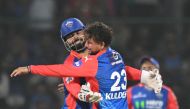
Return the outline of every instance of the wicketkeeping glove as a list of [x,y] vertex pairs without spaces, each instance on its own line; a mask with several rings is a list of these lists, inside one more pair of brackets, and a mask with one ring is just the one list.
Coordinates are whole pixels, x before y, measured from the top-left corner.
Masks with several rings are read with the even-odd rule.
[[162,88],[162,83],[163,83],[160,73],[159,75],[159,70],[157,69],[152,70],[154,71],[148,71],[142,70],[141,79],[141,83],[142,83],[149,87],[153,89],[155,93],[159,93],[160,92]]
[[100,93],[91,91],[90,86],[90,85],[88,82],[86,85],[82,85],[81,88],[81,89],[78,95],[79,100],[86,102],[98,102],[102,100],[102,97]]

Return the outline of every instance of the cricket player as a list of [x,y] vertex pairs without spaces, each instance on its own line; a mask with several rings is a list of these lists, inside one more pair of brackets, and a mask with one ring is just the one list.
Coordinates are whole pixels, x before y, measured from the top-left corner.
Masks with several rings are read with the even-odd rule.
[[[67,50],[69,51],[73,50],[78,53],[82,56],[88,56],[88,53],[86,49],[85,48],[84,44],[85,44],[83,31],[85,27],[85,26],[79,19],[75,18],[69,18],[64,21],[63,22],[61,26],[61,38]],[[85,79],[84,78],[70,77],[63,77],[64,89],[64,103],[61,109],[89,109],[89,103],[78,100],[78,94],[81,88],[81,85],[86,83]],[[94,97],[92,94],[90,97]],[[89,101],[89,102],[93,102],[94,101]],[[94,99],[97,100],[98,98]],[[89,99],[91,100],[91,98]]]
[[[78,94],[82,84],[83,84],[87,81],[84,80],[84,78],[68,77],[63,77],[63,84],[59,84],[59,90],[63,90],[63,91],[65,94],[64,99],[64,103],[62,107],[62,109],[66,108],[67,109],[81,109],[89,108],[89,103],[85,103],[88,102],[94,102],[100,100],[101,97],[95,95],[93,95],[98,93],[94,93],[87,99],[86,99],[87,97],[83,93],[79,94],[83,96],[80,96],[80,101],[78,99]],[[85,27],[85,26],[79,19],[75,18],[68,18],[62,23],[61,30],[61,38],[63,41],[66,48],[69,52],[72,50],[76,52],[81,54],[83,57],[88,56],[88,53],[86,49],[85,50],[84,42],[85,44],[83,31]],[[128,71],[129,72],[133,72],[129,78],[135,80],[140,80],[140,78],[141,72],[138,70],[128,66],[126,66],[126,68]],[[86,102],[81,102],[82,101],[84,101]],[[90,90],[89,88],[88,92]]]
[[[83,84],[86,82],[84,78],[68,77],[63,77],[63,84],[59,84],[59,90],[64,89],[65,96],[64,97],[64,103],[62,107],[62,109],[81,109],[89,108],[89,103],[85,103],[88,102],[96,102],[100,100],[101,98],[98,93],[94,93],[88,89],[88,93],[91,92],[91,93],[88,99],[87,98],[88,94],[86,94],[80,93],[80,102],[78,96],[78,94],[82,84]],[[72,50],[78,53],[83,56],[83,57],[88,56],[88,52],[85,47],[84,44],[85,44],[83,31],[85,27],[85,26],[79,19],[75,18],[68,18],[62,23],[61,30],[61,38],[63,41],[66,48],[69,52]],[[128,79],[135,80],[140,80],[141,75],[141,71],[136,69],[129,66],[126,66],[126,69],[129,74]],[[84,86],[87,91],[87,88],[89,87]],[[86,102],[81,102],[81,101],[85,101]]]
[[20,67],[16,69],[12,72],[11,77],[18,76],[18,75],[27,74],[30,72],[33,74],[38,74],[44,76],[66,77],[64,76],[73,77],[86,77],[86,80],[94,87],[89,87],[95,92],[101,93],[102,99],[102,100],[97,103],[92,103],[92,108],[96,109],[97,108],[113,109],[116,108],[127,109],[126,90],[127,81],[126,74],[125,66],[121,57],[119,53],[114,50],[110,48],[110,45],[112,37],[112,32],[110,28],[106,25],[102,23],[98,22],[95,23],[90,25],[89,26],[89,27],[85,29],[85,35],[87,39],[86,46],[90,55],[86,57],[83,57],[79,54],[73,51],[71,51],[70,55],[69,55],[64,64],[56,65],[31,65],[28,67]]
[[[129,88],[127,91],[127,96],[129,109],[179,109],[178,103],[175,95],[171,89],[167,86],[163,85],[163,86],[160,93],[154,93],[153,89],[146,85],[142,84],[139,84]],[[158,61],[151,57],[147,56],[145,57],[143,57],[140,61],[140,66],[141,70],[146,70],[148,71],[155,70],[155,69],[159,71],[160,67]]]

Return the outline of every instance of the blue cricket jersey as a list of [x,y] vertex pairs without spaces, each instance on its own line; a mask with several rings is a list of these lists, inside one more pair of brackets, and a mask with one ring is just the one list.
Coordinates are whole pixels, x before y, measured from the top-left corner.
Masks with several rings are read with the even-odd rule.
[[[127,77],[125,67],[125,65],[121,56],[118,52],[110,48],[106,48],[108,49],[102,51],[95,55],[91,55],[87,57],[84,57],[76,56],[76,52],[73,56],[71,54],[68,58],[68,59],[67,63],[56,65],[36,65],[38,66],[32,65],[30,67],[31,73],[46,76],[63,77],[67,76],[68,77],[85,77],[87,82],[91,83],[91,87],[92,91],[101,93],[103,100],[97,103],[92,103],[91,109],[128,109],[127,102],[126,93],[127,81]],[[75,62],[76,57],[82,58],[79,61]]]
[[175,96],[171,90],[171,89],[165,86],[163,86],[161,92],[157,94],[153,91],[155,90],[146,87],[142,84],[139,84],[132,87],[127,90],[127,94],[129,106],[130,109],[178,109],[178,106],[177,101]]
[[98,92],[100,92],[103,98],[103,100],[98,103],[98,108],[101,109],[127,109],[127,102],[126,95],[127,79],[126,75],[125,66],[123,60],[120,54],[114,50],[113,51],[110,47],[106,52],[98,57],[98,70],[95,77],[96,77],[97,80]]

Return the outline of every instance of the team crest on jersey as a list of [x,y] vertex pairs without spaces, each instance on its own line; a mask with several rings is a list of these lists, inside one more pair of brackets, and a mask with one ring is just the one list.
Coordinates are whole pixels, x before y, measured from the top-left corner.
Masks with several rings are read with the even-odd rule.
[[73,26],[73,22],[72,21],[68,21],[68,23],[67,21],[65,25],[70,28],[71,27]]
[[82,61],[77,59],[76,57],[74,60],[74,61],[73,65],[77,67],[81,66],[82,65]]
[[112,53],[111,60],[111,65],[114,65],[119,64],[123,62],[119,55],[119,53],[113,51]]
[[111,53],[113,53],[112,57],[114,58],[112,59],[118,60],[119,56],[118,57],[118,53],[114,52]]

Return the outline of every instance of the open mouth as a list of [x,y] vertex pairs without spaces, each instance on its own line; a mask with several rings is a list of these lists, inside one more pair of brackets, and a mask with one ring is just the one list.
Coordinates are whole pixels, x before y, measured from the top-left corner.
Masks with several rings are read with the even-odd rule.
[[77,40],[71,44],[71,47],[73,47],[83,43],[83,40],[79,39]]
[[84,40],[80,38],[81,39],[76,39],[73,43],[69,44],[70,48],[71,49],[75,51],[81,51],[85,50],[85,41]]
[[76,45],[80,43],[82,43],[82,41],[81,40],[77,40],[75,43]]

